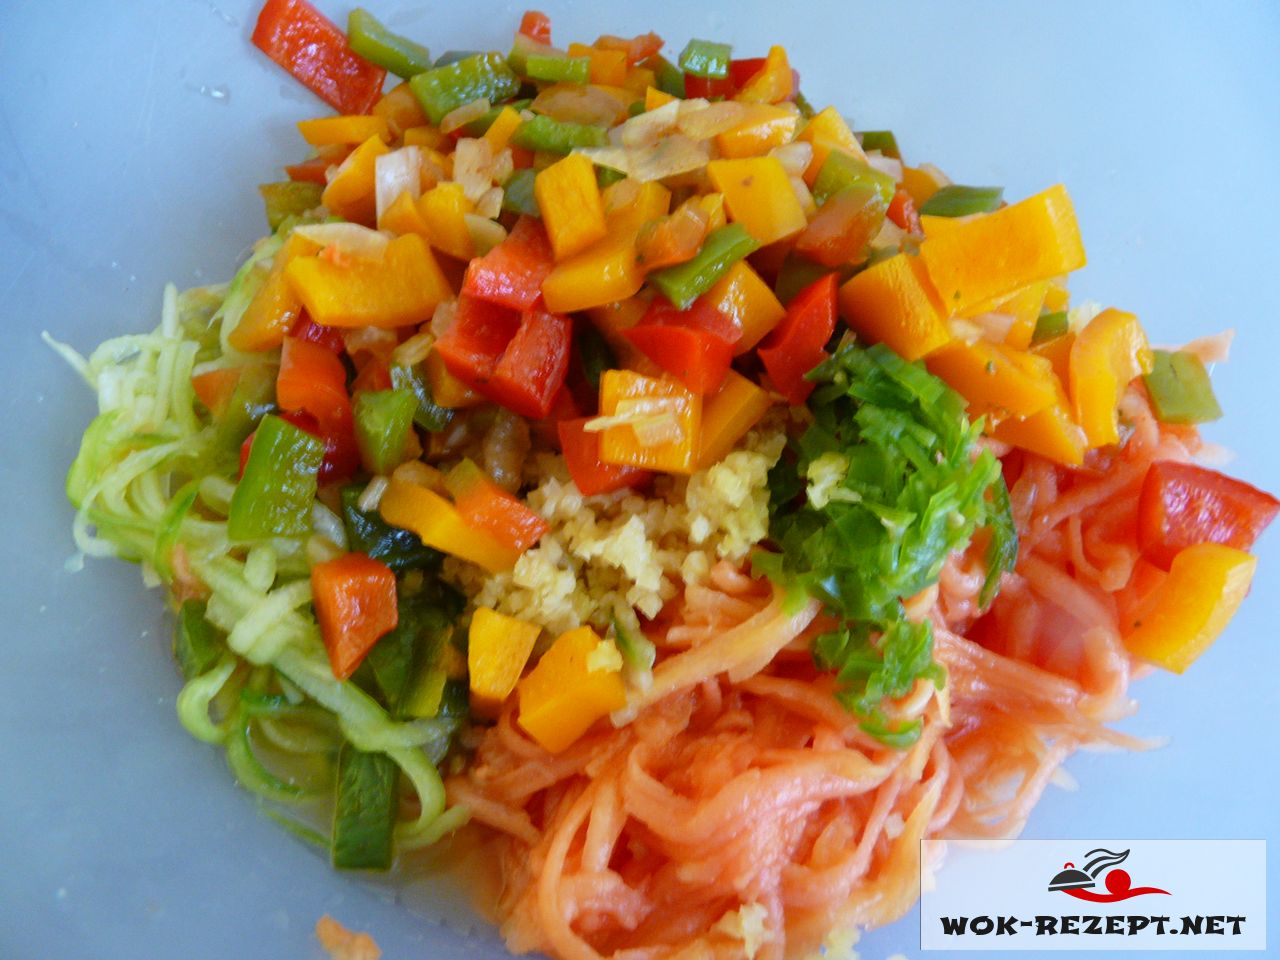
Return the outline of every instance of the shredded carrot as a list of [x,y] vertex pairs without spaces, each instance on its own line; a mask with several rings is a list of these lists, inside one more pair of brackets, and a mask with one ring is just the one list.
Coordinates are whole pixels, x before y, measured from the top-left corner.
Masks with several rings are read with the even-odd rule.
[[324,915],[317,922],[315,928],[316,938],[332,960],[379,960],[382,954],[381,950],[369,934],[350,930],[329,915]]

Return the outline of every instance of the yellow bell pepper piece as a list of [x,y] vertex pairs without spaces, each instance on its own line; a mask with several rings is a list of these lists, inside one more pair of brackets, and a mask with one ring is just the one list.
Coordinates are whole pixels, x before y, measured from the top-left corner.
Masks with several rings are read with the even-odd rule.
[[625,84],[627,77],[627,59],[625,51],[600,49],[575,42],[569,45],[567,53],[570,57],[579,58],[586,57],[589,61],[589,82],[593,84],[620,87]]
[[658,108],[677,99],[676,97],[650,85],[645,91],[645,111],[648,112]]
[[412,233],[390,241],[381,260],[347,257],[340,262],[325,256],[296,257],[285,269],[289,283],[315,322],[325,326],[351,327],[372,326],[389,328],[420,324],[429,320],[438,304],[454,295],[436,260],[422,238]]
[[730,369],[722,386],[716,394],[705,399],[700,430],[700,443],[697,464],[699,470],[705,469],[719,462],[735,447],[738,442],[764,415],[774,400],[768,392],[734,370]]
[[572,154],[536,174],[534,185],[535,197],[557,261],[563,260],[603,238],[607,231],[604,209],[592,162],[581,154]]
[[304,140],[310,144],[317,146],[340,144],[360,144],[372,137],[377,137],[384,141],[390,141],[391,135],[388,122],[384,117],[373,115],[354,115],[352,116],[338,116],[300,121],[296,124]]
[[970,343],[956,338],[927,355],[926,365],[930,372],[947,383],[967,400],[971,416],[986,415],[1000,421],[1010,416],[1028,417],[1050,406],[1055,401],[1054,376],[1050,363],[1042,358],[1019,351],[1009,350],[1000,345],[981,340]]
[[648,89],[653,87],[657,81],[655,72],[647,68],[637,66],[628,69],[622,86],[638,96],[644,97]]
[[945,321],[946,311],[919,258],[906,254],[897,254],[858,273],[841,287],[838,298],[841,315],[857,334],[869,341],[882,342],[908,360],[915,360],[928,355],[949,341],[952,337]]
[[319,245],[292,232],[275,256],[269,273],[249,303],[236,326],[228,335],[228,342],[236,350],[247,352],[261,352],[279,347],[284,337],[296,322],[302,305],[286,279],[285,271],[289,263],[297,257],[315,254],[320,249]]
[[1070,382],[1069,361],[1070,353],[1075,341],[1076,336],[1072,331],[1063,335],[1036,345],[1029,349],[1032,354],[1042,357],[1050,362],[1059,381],[1064,386]]
[[1074,421],[1065,402],[1056,401],[1052,405],[1024,419],[1011,417],[998,423],[989,432],[998,440],[1068,466],[1081,466],[1087,442],[1083,432]]
[[[601,418],[623,417],[630,422],[608,426],[600,432],[600,454],[602,462],[673,473],[690,474],[696,470],[703,399],[673,379],[649,377],[627,370],[606,370],[601,377],[600,396]],[[660,438],[647,443],[641,439],[650,428],[660,434]]]
[[[950,182],[937,168],[930,164],[924,164],[920,168],[904,166],[902,185],[918,209],[943,186],[947,186]],[[929,232],[925,222],[926,217],[922,215],[921,222],[927,236]],[[929,216],[930,221],[942,221],[950,218]]]
[[372,226],[376,215],[375,166],[376,158],[389,152],[389,148],[382,138],[375,135],[362,142],[343,162],[322,193],[322,203],[335,213],[347,220]]
[[813,150],[813,157],[804,174],[804,179],[811,185],[832,150],[840,150],[865,162],[866,156],[854,134],[840,113],[833,107],[829,106],[811,118],[797,136],[797,140],[811,143]]
[[794,135],[799,118],[795,111],[782,106],[756,104],[749,108],[746,119],[742,123],[723,133],[717,135],[715,139],[722,156],[729,158],[745,158],[763,155],[773,148],[790,142]]
[[708,175],[718,191],[723,194],[730,219],[741,224],[763,246],[798,234],[807,224],[807,219],[783,166],[776,157],[767,157],[710,161],[707,166]]
[[520,727],[549,752],[560,753],[577,740],[597,721],[627,704],[626,688],[621,675],[622,660],[615,647],[602,639],[589,627],[583,626],[561,635],[543,655],[532,671],[518,683],[519,710],[517,721]]
[[423,194],[418,201],[418,209],[424,224],[427,238],[431,246],[450,256],[463,260],[470,259],[474,254],[474,245],[465,219],[466,215],[474,212],[474,203],[466,197],[462,186],[455,182],[442,182]]
[[541,631],[537,625],[481,607],[474,611],[469,629],[467,657],[472,711],[480,716],[492,718],[498,714],[503,703],[514,689],[526,664]]
[[403,145],[408,146],[417,146],[439,151],[452,150],[451,138],[435,127],[425,123],[405,130],[403,136]]
[[961,317],[974,317],[986,313],[997,313],[1007,315],[1013,319],[1003,342],[1015,350],[1025,350],[1029,347],[1044,300],[1050,282],[1046,280],[1032,283],[1009,295],[971,307],[960,313]]
[[699,196],[696,201],[708,217],[708,232],[726,225],[728,221],[725,211],[723,193],[711,193]]
[[721,313],[735,321],[742,328],[742,337],[734,346],[735,355],[742,355],[757,345],[785,317],[785,309],[772,290],[745,260],[739,260],[725,274],[705,295],[708,303],[715,306]]
[[1091,448],[1117,443],[1119,439],[1117,416],[1117,405],[1125,389],[1133,378],[1151,372],[1153,357],[1146,336],[1136,316],[1119,310],[1107,309],[1095,317],[1077,335],[1069,357],[1069,386],[1075,418],[1084,430]]
[[371,111],[374,116],[383,118],[387,122],[392,138],[403,137],[409,129],[427,125],[428,119],[407,81],[403,81],[382,96],[374,105]]
[[450,409],[462,409],[476,406],[484,401],[483,396],[473,390],[449,371],[438,353],[433,348],[423,362],[423,369],[431,390],[432,399],[437,405]]
[[488,142],[495,156],[508,147],[511,138],[523,122],[519,112],[512,107],[506,106],[499,113],[483,136],[484,140]]
[[400,194],[384,212],[378,224],[379,229],[388,231],[400,235],[412,233],[427,238],[428,234],[426,223],[413,196],[407,191]]
[[379,504],[379,512],[387,523],[413,532],[427,545],[440,551],[477,564],[492,573],[510,570],[521,553],[500,543],[490,535],[468,525],[448,500],[423,486],[392,477]]
[[765,59],[764,67],[739,90],[734,99],[742,102],[774,104],[787,99],[793,92],[793,76],[786,52],[782,46],[774,45],[770,49]]
[[1043,309],[1050,312],[1063,311],[1067,309],[1069,304],[1069,292],[1065,277],[1057,277],[1050,280],[1043,305]]
[[1256,566],[1256,557],[1225,545],[1206,543],[1185,548],[1174,557],[1168,577],[1139,610],[1123,639],[1130,653],[1180,674],[1210,646],[1230,621],[1249,590]]
[[622,186],[629,181],[622,181],[606,191],[606,200],[616,199],[619,205],[606,216],[606,237],[588,249],[557,264],[543,282],[542,290],[546,306],[550,311],[565,313],[589,309],[629,298],[638,292],[644,281],[645,269],[637,262],[636,241],[639,230],[647,222],[664,215],[668,210],[671,193],[658,182],[641,183],[627,202],[622,202]]
[[934,286],[951,314],[1011,293],[1024,286],[1080,268],[1086,261],[1072,204],[1064,187],[1057,185],[1041,193],[994,212],[968,219],[941,233],[928,236],[919,249]]

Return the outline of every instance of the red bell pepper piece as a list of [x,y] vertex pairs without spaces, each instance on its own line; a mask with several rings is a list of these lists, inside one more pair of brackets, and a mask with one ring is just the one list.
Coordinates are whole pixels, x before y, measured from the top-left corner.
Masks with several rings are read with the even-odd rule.
[[322,326],[316,323],[302,310],[289,335],[295,338],[322,346],[339,356],[345,352],[345,343],[340,328]]
[[733,349],[731,344],[719,336],[704,329],[688,326],[645,324],[622,331],[622,335],[657,365],[679,379],[693,392],[704,395],[714,394],[720,387],[732,361]]
[[477,391],[491,378],[506,347],[514,337],[520,325],[520,316],[515,311],[463,294],[458,299],[454,322],[437,340],[434,346],[449,372]]
[[283,169],[291,181],[318,183],[323,186],[327,184],[326,172],[330,162],[321,158],[314,158],[298,164],[286,165]]
[[523,14],[518,32],[538,42],[550,45],[551,41],[551,22],[547,14],[536,10],[529,10]]
[[768,336],[757,352],[774,385],[793,406],[803,404],[814,387],[813,383],[805,379],[805,375],[827,356],[824,348],[834,331],[836,313],[837,275],[828,274],[806,287],[792,300],[782,321]]
[[521,501],[498,486],[482,469],[469,459],[464,459],[445,476],[445,485],[454,500],[454,505],[468,526],[486,532],[502,543],[521,553],[533,546],[549,529],[548,523]]
[[398,625],[398,613],[395,575],[386,565],[362,553],[349,553],[340,557],[312,566],[311,573],[314,609],[335,677],[343,681],[351,676],[377,641]]
[[736,91],[731,76],[720,78],[706,78],[685,73],[685,93],[686,99],[704,98],[708,99],[717,98],[729,98]]
[[622,51],[626,54],[628,65],[635,65],[661,52],[665,41],[655,33],[651,32],[631,38],[626,38],[610,35],[601,35],[594,44],[597,49]]
[[252,42],[270,58],[300,81],[341,114],[365,114],[381,96],[386,71],[354,53],[340,29],[306,0],[267,0],[260,13],[252,35]]
[[533,306],[540,296],[542,283],[556,263],[543,226],[533,217],[521,217],[507,238],[482,257],[470,260],[461,291],[465,294],[516,310],[526,310]]
[[680,310],[662,296],[657,296],[652,300],[639,325],[657,325],[686,327],[711,333],[733,346],[743,337],[740,322],[722,312],[705,297],[700,297],[686,310]]
[[1167,571],[1179,551],[1196,544],[1216,543],[1247,551],[1280,511],[1280,500],[1242,481],[1200,466],[1161,460],[1151,465],[1144,480],[1138,507],[1138,539],[1146,559]]
[[626,488],[635,488],[647,482],[652,474],[648,471],[634,467],[606,464],[600,460],[600,434],[586,431],[584,427],[590,418],[559,421],[557,428],[563,455],[571,477],[581,493],[591,495],[611,492]]
[[540,419],[547,416],[557,393],[564,384],[569,364],[572,336],[572,322],[568,317],[535,307],[522,314],[519,328],[504,352],[487,384],[477,388],[488,397],[518,414],[533,419]]
[[918,237],[923,233],[919,216],[912,198],[904,188],[898,188],[888,208],[887,217],[899,227]]
[[766,58],[762,57],[731,59],[729,67],[729,78],[735,91],[745,86],[751,79],[765,67]]

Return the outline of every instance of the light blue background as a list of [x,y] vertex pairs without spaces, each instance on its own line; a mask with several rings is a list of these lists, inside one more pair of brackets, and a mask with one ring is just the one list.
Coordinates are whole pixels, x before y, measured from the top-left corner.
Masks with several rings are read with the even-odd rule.
[[[232,783],[217,751],[190,741],[173,716],[178,680],[165,652],[169,627],[131,567],[101,562],[74,576],[62,568],[72,549],[61,479],[93,410],[90,395],[37,340],[43,328],[85,351],[111,334],[154,326],[164,281],[187,285],[224,279],[264,226],[254,184],[278,178],[280,163],[304,155],[292,123],[324,109],[247,43],[256,7],[245,0],[123,0],[113,3],[7,0],[0,4],[0,372],[0,474],[5,536],[0,704],[0,958],[318,958],[311,925],[323,911],[376,935],[388,958],[500,956],[492,935],[469,941],[407,913],[362,881],[342,877],[263,817]],[[663,2],[639,5],[547,3],[559,39],[658,30],[678,49],[690,34],[729,39],[746,55],[784,41],[814,104],[833,102],[865,128],[894,128],[910,161],[934,160],[960,182],[1004,184],[1013,199],[1065,180],[1074,198],[1092,264],[1072,281],[1075,292],[1139,312],[1156,342],[1173,342],[1233,325],[1240,331],[1233,361],[1216,382],[1228,419],[1208,432],[1240,453],[1232,470],[1261,486],[1280,491],[1276,425],[1280,195],[1280,6],[1270,3]],[[1080,793],[1049,792],[1031,822],[1028,836],[1280,837],[1274,728],[1280,675],[1280,536],[1264,539],[1254,593],[1226,635],[1182,679],[1159,674],[1138,687],[1144,710],[1126,729],[1172,737],[1170,748],[1140,756],[1082,755],[1070,762]],[[521,7],[386,1],[374,11],[437,51],[506,45]],[[864,957],[918,956],[915,915],[863,940]],[[341,20],[347,6],[327,0],[321,6]],[[1280,936],[1273,894],[1272,941]]]

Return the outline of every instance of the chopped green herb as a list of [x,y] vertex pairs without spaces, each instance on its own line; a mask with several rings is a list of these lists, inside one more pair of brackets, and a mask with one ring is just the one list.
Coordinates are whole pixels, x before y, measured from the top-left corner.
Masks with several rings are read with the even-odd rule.
[[1031,341],[1033,345],[1045,342],[1066,334],[1069,329],[1068,314],[1064,311],[1044,312],[1038,317]]

